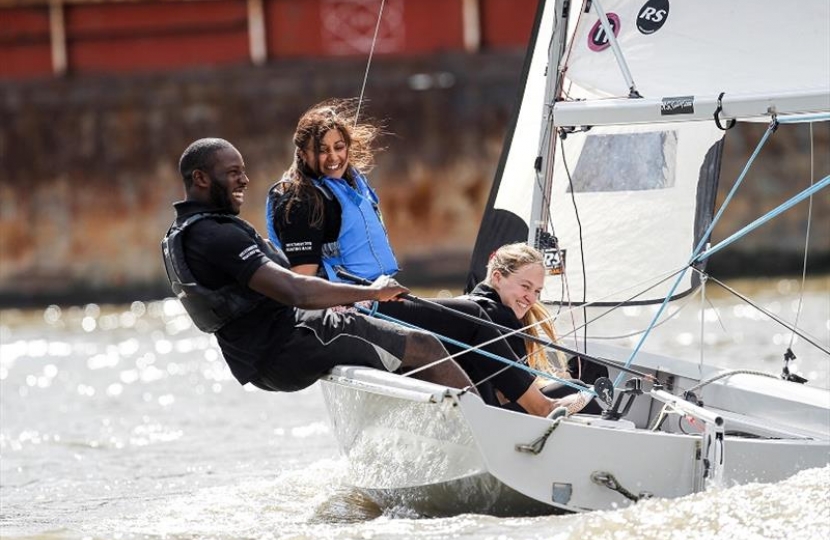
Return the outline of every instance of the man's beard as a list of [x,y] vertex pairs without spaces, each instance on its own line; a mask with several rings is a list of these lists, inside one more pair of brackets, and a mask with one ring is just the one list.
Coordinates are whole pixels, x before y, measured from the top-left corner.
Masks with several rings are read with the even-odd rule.
[[239,215],[239,210],[235,209],[225,186],[211,175],[210,177],[210,200],[212,205],[216,208],[235,215]]

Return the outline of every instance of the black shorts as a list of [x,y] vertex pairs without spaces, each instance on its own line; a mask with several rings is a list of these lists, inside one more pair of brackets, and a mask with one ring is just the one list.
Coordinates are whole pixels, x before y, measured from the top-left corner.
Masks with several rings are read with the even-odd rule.
[[291,392],[307,388],[336,365],[356,365],[372,367],[392,372],[399,368],[406,349],[407,335],[413,331],[391,323],[367,317],[357,313],[326,310],[307,310],[297,309],[294,328],[288,339],[268,361],[257,365],[259,379],[251,381],[255,386],[268,390]]

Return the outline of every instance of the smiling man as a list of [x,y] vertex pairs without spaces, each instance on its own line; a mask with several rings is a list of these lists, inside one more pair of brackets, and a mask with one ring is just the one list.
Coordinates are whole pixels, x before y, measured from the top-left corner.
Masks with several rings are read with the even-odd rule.
[[[238,217],[249,181],[242,155],[230,142],[218,138],[205,138],[193,142],[182,154],[179,167],[185,190],[185,200],[175,203],[176,218],[162,241],[163,257],[171,287],[198,329],[215,334],[224,357],[236,379],[242,384],[249,383],[266,390],[295,391],[307,387],[337,364],[363,365],[391,371],[401,368],[409,370],[448,356],[443,346],[431,334],[407,329],[352,313],[336,313],[324,308],[366,300],[389,301],[408,291],[389,276],[381,276],[368,287],[335,283],[294,273],[287,269],[289,264],[282,252],[274,249],[258,235],[252,226]],[[451,359],[423,371],[424,378],[449,386],[460,388],[470,385],[470,380]]]

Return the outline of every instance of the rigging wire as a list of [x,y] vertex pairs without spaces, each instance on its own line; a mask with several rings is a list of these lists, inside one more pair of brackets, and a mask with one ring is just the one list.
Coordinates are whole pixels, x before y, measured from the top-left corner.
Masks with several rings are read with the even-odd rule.
[[[806,276],[811,225],[813,204],[813,198],[811,194],[808,201],[807,219],[805,235],[805,240],[802,271],[802,277],[800,287],[798,305],[795,318],[793,325],[797,327],[802,310]],[[811,159],[810,164],[810,185],[812,186],[815,181],[815,162],[813,122],[809,123],[810,155]],[[790,352],[794,342],[795,334],[791,333],[788,349]]]
[[830,186],[830,175],[827,175],[818,182],[812,185],[765,214],[755,220],[730,236],[703,252],[695,252],[693,260],[689,263],[701,262],[762,225],[773,219],[805,199],[810,197],[816,192]]
[[699,349],[698,379],[702,381],[703,374],[705,337],[705,319],[704,315],[705,311],[706,293],[706,282],[707,284],[706,274],[701,274],[701,285],[700,289],[701,293],[700,318]]
[[363,80],[361,87],[354,119],[354,125],[357,126],[361,107],[363,100],[371,64],[376,44],[382,17],[385,0],[381,0],[380,6],[368,58]]
[[575,191],[572,176],[565,156],[564,141],[562,137],[559,138],[562,155],[562,162],[567,176],[570,189],[572,203],[577,224],[579,244],[579,250],[581,261],[581,269],[583,285],[582,288],[582,303],[583,319],[586,323],[583,326],[583,342],[587,345],[587,310],[586,306],[587,298],[587,277],[585,265],[585,259],[583,235],[583,230],[575,195]]
[[692,393],[706,386],[724,378],[734,376],[734,375],[745,374],[766,377],[778,380],[781,378],[777,375],[757,370],[745,369],[737,369],[721,373],[711,377],[686,390],[685,393]]
[[[636,293],[621,301],[609,306],[607,310],[586,322],[592,323],[600,319],[613,312],[623,305],[630,302],[636,298],[664,283],[668,280],[684,270],[686,266],[663,273],[665,274],[650,277],[627,287],[611,292],[607,295],[594,301],[585,303],[584,307],[600,306],[608,297],[615,296],[633,290],[638,290]],[[581,309],[583,305],[575,306],[568,304],[572,307],[564,311],[558,310],[555,316],[545,320],[555,321],[559,316],[571,314],[577,309]],[[657,281],[643,289],[639,291],[639,287],[643,286],[650,283],[656,279]],[[597,339],[604,339],[601,335]],[[571,335],[575,330],[570,333],[565,335]],[[595,336],[588,336],[593,339]]]
[[498,341],[502,341],[529,328],[519,329],[499,335],[489,340],[473,345],[464,343],[431,331],[424,330],[418,326],[360,306],[356,306],[359,312],[406,327],[428,332],[439,340],[459,347],[460,351],[427,364],[423,365],[401,374],[405,377],[411,376],[446,361],[454,359],[459,356],[469,353],[474,352],[503,363],[510,367],[519,368],[536,376],[553,380],[581,391],[585,391],[594,394],[594,390],[560,377],[554,374],[538,370],[528,365],[505,358],[482,349],[486,346]]
[[[579,343],[576,337],[577,325],[573,309],[568,309],[565,313],[570,315],[570,319],[572,331],[567,334],[568,335],[574,334],[574,349],[578,350],[579,346]],[[570,291],[568,275],[566,271],[563,271],[561,281],[564,291],[564,295],[560,295],[560,298],[564,297],[568,299],[568,305],[570,305]],[[581,357],[578,357],[576,362],[577,366],[577,379],[581,379],[582,375],[582,361]],[[550,324],[562,313],[562,304],[560,303],[557,309],[557,312]],[[587,351],[587,341],[583,346],[584,351]]]
[[[647,330],[645,329],[641,329],[625,334],[611,336],[607,335],[589,335],[587,339],[594,340],[611,341],[624,339],[640,335]],[[691,296],[674,310],[674,311],[665,315],[664,319],[654,325],[653,327],[657,328],[665,324],[678,316],[680,312],[688,306],[690,302],[700,291],[696,291],[693,296]],[[602,316],[593,319],[588,322],[593,323]],[[605,315],[611,313],[612,309],[602,314]],[[570,334],[565,334],[566,336]]]
[[[583,327],[595,322],[616,311],[617,309],[649,291],[664,283],[682,271],[682,268],[670,272],[663,276],[658,281],[644,289],[637,292],[631,296],[616,303],[603,312],[590,319],[585,321],[582,326],[565,335],[569,335],[574,332],[583,329]],[[589,302],[579,306],[569,309],[566,313],[575,311],[575,309],[582,309],[586,311],[584,308],[590,307],[604,300],[599,298],[596,302]],[[633,289],[651,280],[649,279],[622,290],[621,292]],[[587,336],[593,339],[610,339],[600,336]],[[619,294],[616,292],[608,295],[609,296]],[[639,331],[633,335],[643,332]]]
[[830,355],[830,349],[819,343],[818,339],[808,334],[802,330],[788,323],[778,316],[754,302],[750,299],[736,290],[710,275],[707,278],[742,300],[774,321],[786,328],[826,354]]

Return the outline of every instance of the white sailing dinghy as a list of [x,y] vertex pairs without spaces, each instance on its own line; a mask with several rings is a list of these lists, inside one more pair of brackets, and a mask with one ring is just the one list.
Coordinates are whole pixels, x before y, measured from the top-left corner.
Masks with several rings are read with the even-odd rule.
[[[603,416],[577,414],[550,421],[485,405],[476,395],[380,371],[346,366],[337,368],[321,383],[336,435],[350,463],[352,483],[384,507],[399,505],[431,517],[477,511],[501,516],[618,508],[647,497],[680,497],[722,484],[780,481],[799,470],[830,464],[830,391],[801,382],[785,368],[785,377],[722,369],[705,361],[676,358],[642,347],[648,336],[668,318],[673,305],[706,288],[705,260],[737,238],[828,185],[830,177],[807,183],[807,189],[721,243],[712,245],[711,231],[746,174],[746,168],[716,215],[714,205],[725,131],[736,121],[763,121],[771,124],[759,148],[776,126],[830,120],[830,5],[824,0],[806,0],[793,7],[762,0],[630,1],[574,2],[540,0],[523,76],[520,102],[473,254],[471,282],[481,279],[486,256],[505,242],[528,241],[546,252],[551,269],[543,296],[553,312],[567,313],[584,321],[563,344],[589,358],[611,363],[616,397]],[[636,346],[624,348],[591,337],[604,322],[590,313],[653,303],[654,319],[637,336]],[[770,313],[824,363],[830,362],[829,346]]]

